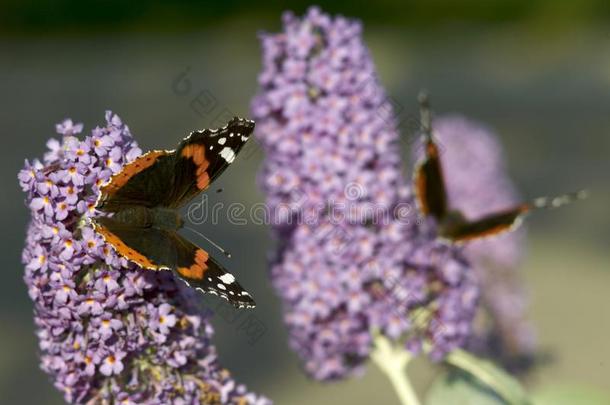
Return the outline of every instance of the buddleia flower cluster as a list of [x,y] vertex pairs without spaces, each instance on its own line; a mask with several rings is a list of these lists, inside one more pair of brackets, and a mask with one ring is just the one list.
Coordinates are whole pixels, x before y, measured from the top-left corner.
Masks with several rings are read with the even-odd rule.
[[211,342],[213,331],[210,325],[210,313],[203,312],[196,304],[199,298],[176,281],[169,272],[156,272],[144,270],[122,258],[94,232],[87,219],[95,214],[95,202],[100,186],[141,153],[128,128],[115,113],[107,112],[105,125],[94,129],[83,140],[77,137],[84,127],[67,119],[56,127],[61,140],[51,139],[47,144],[49,149],[42,161],[27,162],[18,177],[31,213],[31,218],[22,257],[25,265],[25,281],[33,303],[42,367],[69,403],[148,404],[268,404],[268,400],[251,393],[232,379],[228,371],[220,367],[215,349]]
[[[536,349],[535,332],[527,316],[528,298],[518,271],[524,252],[525,229],[521,226],[518,230],[489,238],[470,242],[464,246],[465,253],[473,265],[482,288],[483,304],[488,314],[486,326],[472,339],[472,350],[496,357],[509,369],[517,372],[532,362]],[[442,161],[449,200],[452,207],[461,210],[467,218],[478,218],[491,213],[511,208],[522,202],[508,175],[501,145],[493,131],[485,126],[457,115],[437,117],[433,125],[435,138],[442,147]],[[414,159],[420,159],[423,148],[413,148]]]
[[342,378],[359,372],[374,347],[374,338],[378,332],[416,353],[425,345],[432,358],[440,360],[449,352],[465,343],[470,334],[479,294],[469,262],[456,248],[438,243],[433,224],[423,221],[419,222],[413,196],[407,180],[401,175],[401,158],[397,144],[398,136],[391,107],[380,84],[371,58],[362,40],[362,29],[359,22],[340,17],[331,17],[312,7],[302,19],[287,12],[283,18],[283,33],[262,35],[263,69],[259,76],[260,91],[253,101],[252,110],[257,122],[257,137],[267,155],[260,176],[279,246],[272,264],[272,281],[283,302],[284,318],[289,330],[291,347],[299,354],[308,373],[318,380]]

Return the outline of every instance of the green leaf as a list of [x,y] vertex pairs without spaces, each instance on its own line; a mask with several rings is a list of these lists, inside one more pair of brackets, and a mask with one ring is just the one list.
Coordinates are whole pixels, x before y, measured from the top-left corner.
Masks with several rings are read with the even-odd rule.
[[507,403],[511,405],[527,405],[531,403],[521,385],[516,379],[506,372],[489,361],[477,357],[458,348],[448,355],[445,361],[449,364],[468,373],[474,377],[481,383],[492,390]]
[[610,394],[602,391],[593,387],[578,385],[565,385],[557,385],[545,386],[535,392],[533,396],[533,401],[535,405],[606,405],[610,404]]
[[426,396],[425,405],[507,405],[507,402],[502,399],[489,388],[481,383],[469,374],[460,370],[454,369],[438,377],[428,391]]

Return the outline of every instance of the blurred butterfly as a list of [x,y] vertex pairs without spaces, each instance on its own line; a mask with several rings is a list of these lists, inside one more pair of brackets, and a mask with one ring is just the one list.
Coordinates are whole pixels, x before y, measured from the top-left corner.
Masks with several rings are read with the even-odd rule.
[[184,222],[177,210],[210,186],[233,161],[253,131],[255,125],[253,121],[235,117],[225,126],[219,129],[207,129],[193,132],[172,151],[152,150],[140,156],[132,162],[127,164],[102,187],[95,208],[100,211],[111,215],[93,218],[92,222],[95,230],[122,256],[134,262],[144,269],[157,270],[169,270],[193,288],[223,297],[236,307],[254,307],[255,303],[249,293],[243,289],[232,274],[228,272],[204,250],[181,236],[177,231],[184,226]]
[[521,224],[523,216],[535,208],[556,208],[576,200],[586,198],[587,192],[581,191],[551,198],[547,197],[536,198],[530,202],[526,202],[499,212],[492,213],[476,219],[465,218],[461,211],[449,207],[447,194],[439,151],[432,135],[431,116],[427,95],[422,93],[420,97],[421,123],[424,140],[424,157],[417,165],[414,172],[414,186],[417,202],[420,210],[423,215],[432,217],[437,221],[439,236],[452,242],[457,243],[499,234],[513,230]]

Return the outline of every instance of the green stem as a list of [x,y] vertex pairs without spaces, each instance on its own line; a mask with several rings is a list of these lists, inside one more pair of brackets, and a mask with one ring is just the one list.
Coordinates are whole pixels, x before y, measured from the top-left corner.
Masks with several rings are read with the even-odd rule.
[[406,368],[412,357],[410,353],[403,348],[397,346],[381,335],[377,335],[374,341],[375,349],[371,354],[371,358],[390,380],[399,398],[402,405],[420,405],[419,401],[406,373]]
[[[479,358],[461,349],[456,349],[447,355],[445,362],[466,372],[473,376],[496,393],[507,402],[512,405],[527,405],[531,404],[524,389],[519,382],[510,375],[490,362]],[[424,351],[430,352],[430,344],[424,344]]]
[[530,403],[525,392],[519,383],[509,375],[489,362],[481,359],[461,349],[456,349],[446,356],[446,362],[456,367],[469,373],[490,388],[509,403],[522,405]]

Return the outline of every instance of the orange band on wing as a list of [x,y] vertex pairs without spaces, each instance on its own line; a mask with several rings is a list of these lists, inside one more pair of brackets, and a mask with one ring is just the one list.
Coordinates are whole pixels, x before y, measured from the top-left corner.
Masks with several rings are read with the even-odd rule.
[[196,262],[189,267],[180,267],[177,269],[180,275],[188,278],[195,279],[203,279],[203,276],[208,267],[207,265],[207,261],[209,257],[208,253],[203,250],[199,248],[196,252],[194,259]]
[[527,213],[531,208],[529,204],[522,204],[512,211],[510,211],[505,215],[511,215],[513,220],[507,220],[507,222],[499,223],[484,230],[474,233],[455,236],[449,238],[456,242],[464,242],[482,238],[500,234],[504,232],[510,231],[517,227],[521,222],[521,216]]
[[159,266],[155,264],[143,255],[127,246],[121,239],[104,227],[98,224],[95,224],[95,231],[102,236],[106,242],[113,246],[117,253],[123,257],[134,262],[143,268],[151,270],[158,270]]
[[468,234],[462,235],[455,237],[451,237],[450,239],[455,242],[463,242],[470,241],[487,237],[499,234],[508,231],[512,228],[513,224],[501,224],[481,232],[473,234]]
[[438,149],[435,143],[431,142],[427,142],[426,147],[426,154],[428,158],[438,158]]
[[109,183],[101,187],[102,194],[110,195],[114,193],[126,184],[133,176],[154,164],[159,157],[168,153],[169,152],[155,150],[140,156],[130,163],[125,165],[120,172],[114,175]]
[[197,185],[198,189],[202,190],[208,187],[210,180],[209,174],[207,172],[210,162],[206,159],[205,154],[205,148],[203,145],[195,144],[191,144],[184,147],[181,153],[183,157],[192,159],[197,167],[196,173],[197,181]]
[[430,215],[430,208],[427,203],[425,195],[427,187],[427,179],[423,169],[423,165],[421,164],[415,169],[414,184],[416,193],[415,193],[420,210],[423,215]]

